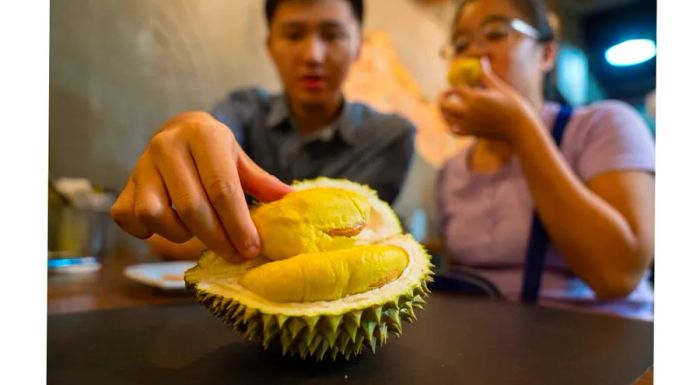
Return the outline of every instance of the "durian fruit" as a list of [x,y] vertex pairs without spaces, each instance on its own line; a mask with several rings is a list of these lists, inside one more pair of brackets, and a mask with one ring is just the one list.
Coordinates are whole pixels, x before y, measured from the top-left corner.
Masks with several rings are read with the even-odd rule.
[[265,348],[280,348],[283,355],[335,359],[340,356],[348,359],[361,353],[365,347],[373,352],[388,341],[389,334],[402,335],[402,321],[413,322],[416,318],[415,309],[422,309],[428,294],[427,283],[432,280],[432,264],[423,247],[408,234],[403,234],[399,221],[390,206],[378,198],[375,192],[368,187],[344,180],[319,178],[293,184],[295,191],[278,201],[253,207],[251,214],[261,237],[263,251],[260,257],[241,263],[229,263],[211,251],[205,251],[196,266],[186,272],[185,279],[188,286],[196,290],[197,298],[218,317],[248,339],[260,341]]
[[448,82],[452,87],[464,85],[474,87],[481,84],[483,74],[480,61],[474,58],[462,58],[454,61],[448,71]]

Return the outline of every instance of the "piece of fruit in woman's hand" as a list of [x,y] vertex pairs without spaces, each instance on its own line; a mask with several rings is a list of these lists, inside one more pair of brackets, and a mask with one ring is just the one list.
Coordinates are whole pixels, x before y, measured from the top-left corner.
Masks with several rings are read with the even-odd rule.
[[465,58],[463,59],[459,59],[453,62],[448,72],[448,81],[451,86],[472,86],[470,87],[478,86],[481,82],[483,74],[480,61],[474,58]]

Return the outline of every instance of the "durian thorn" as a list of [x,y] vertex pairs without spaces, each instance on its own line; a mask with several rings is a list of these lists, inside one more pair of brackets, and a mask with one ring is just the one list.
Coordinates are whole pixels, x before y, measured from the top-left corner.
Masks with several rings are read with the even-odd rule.
[[330,330],[333,334],[336,334],[343,317],[340,315],[328,315],[324,317],[324,318]]
[[334,362],[335,362],[336,359],[338,354],[340,351],[338,347],[333,347],[330,351],[331,357]]
[[326,353],[329,349],[329,344],[327,341],[323,340],[316,353],[317,361],[322,361]]
[[369,347],[374,355],[375,352],[376,354],[377,341],[376,337],[372,336],[370,337],[369,338]]
[[377,325],[377,323],[373,321],[369,320],[364,322],[362,327],[366,338],[371,338]]
[[305,316],[303,318],[309,330],[309,331],[313,331],[315,327],[318,322],[320,317],[318,316],[313,316],[309,317]]
[[379,335],[380,342],[381,344],[385,344],[387,342],[388,338],[388,326],[385,322],[379,326]]
[[361,353],[364,346],[364,337],[361,335],[360,334],[354,344],[353,349],[354,354],[357,355]]
[[339,337],[339,344],[335,345],[342,351],[345,351],[350,340],[350,336],[344,333],[342,333]]
[[305,322],[298,318],[293,318],[290,322],[289,328],[287,328],[291,331],[291,335],[292,339],[295,339],[301,330],[305,327]]
[[320,331],[329,345],[332,346],[334,345],[337,339],[338,335],[338,333],[325,328]]
[[361,318],[362,316],[363,310],[356,310],[356,311],[349,312],[347,316],[349,322],[350,321],[356,326],[360,326],[361,322]]
[[243,317],[243,321],[246,323],[247,323],[257,315],[258,311],[255,309],[248,307],[245,310]]
[[381,306],[377,306],[366,310],[369,315],[369,317],[368,318],[376,322],[376,323],[380,323],[381,322],[382,314],[382,308]]
[[347,334],[353,342],[357,339],[356,338],[358,327],[357,325],[348,322],[344,324]]
[[303,335],[302,340],[303,340],[305,345],[310,347],[311,346],[313,341],[317,335],[315,335],[315,334],[312,330],[306,329]]
[[278,326],[281,328],[283,328],[284,324],[285,324],[289,317],[285,315],[281,314],[277,315],[276,315]]
[[309,343],[309,350],[310,354],[314,354],[316,351],[316,350],[320,345],[323,341],[323,337],[319,335],[316,335],[313,339],[311,343],[310,345]]
[[246,308],[245,306],[241,304],[235,311],[232,315],[232,318],[241,318],[242,316],[245,312]]

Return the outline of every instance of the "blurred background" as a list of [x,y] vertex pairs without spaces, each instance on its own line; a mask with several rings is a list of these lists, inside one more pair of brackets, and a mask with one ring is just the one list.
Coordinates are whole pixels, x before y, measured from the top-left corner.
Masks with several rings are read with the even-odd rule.
[[[109,207],[109,194],[119,191],[148,140],[166,118],[185,109],[209,109],[234,88],[257,85],[272,91],[280,90],[273,67],[268,60],[263,42],[266,30],[261,0],[52,0],[50,13],[50,80],[49,171],[59,184],[53,203],[59,205],[76,185],[102,195],[90,198],[87,208],[104,212]],[[352,72],[345,92],[350,99],[365,101],[381,110],[401,112],[418,126],[418,154],[403,192],[395,208],[419,239],[429,218],[430,189],[435,171],[444,159],[467,142],[446,135],[432,100],[445,86],[446,64],[438,57],[438,49],[445,41],[457,0],[366,0],[365,50]],[[643,115],[654,133],[656,65],[652,43],[656,41],[656,2],[652,0],[550,0],[550,9],[556,14],[561,49],[555,77],[558,90],[571,105],[582,105],[610,97],[630,103]],[[136,242],[118,231],[117,242]]]

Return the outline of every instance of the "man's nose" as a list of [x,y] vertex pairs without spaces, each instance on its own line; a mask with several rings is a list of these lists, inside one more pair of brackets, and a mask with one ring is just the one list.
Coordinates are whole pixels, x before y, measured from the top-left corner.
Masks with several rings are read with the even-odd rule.
[[303,49],[303,56],[304,62],[309,63],[314,63],[314,64],[323,62],[324,57],[326,52],[326,46],[324,42],[319,37],[315,35],[310,35],[306,40]]

